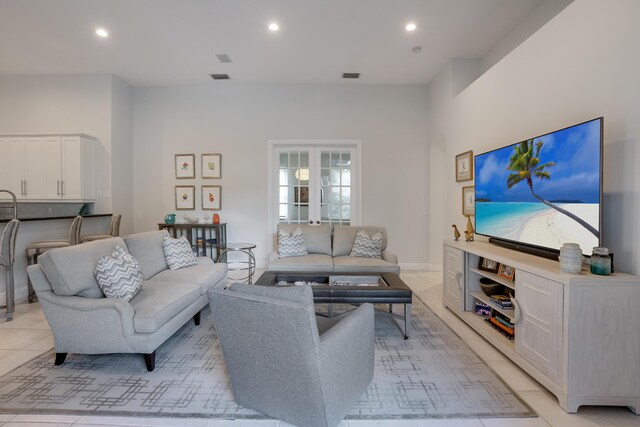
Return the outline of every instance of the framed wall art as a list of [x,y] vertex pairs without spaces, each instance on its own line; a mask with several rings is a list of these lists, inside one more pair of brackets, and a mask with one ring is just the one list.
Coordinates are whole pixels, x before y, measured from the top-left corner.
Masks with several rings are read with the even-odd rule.
[[471,150],[460,154],[455,157],[456,182],[468,181],[473,179],[473,152]]
[[195,154],[175,154],[175,175],[176,179],[191,179],[195,178]]
[[475,190],[474,186],[467,186],[462,188],[462,214],[466,216],[475,216]]
[[217,153],[212,153],[208,154],[201,154],[201,172],[202,178],[207,179],[214,179],[221,178],[221,154]]
[[205,210],[221,210],[221,186],[217,185],[201,185],[202,209]]
[[176,210],[195,210],[195,186],[191,185],[192,186],[175,186],[175,202]]

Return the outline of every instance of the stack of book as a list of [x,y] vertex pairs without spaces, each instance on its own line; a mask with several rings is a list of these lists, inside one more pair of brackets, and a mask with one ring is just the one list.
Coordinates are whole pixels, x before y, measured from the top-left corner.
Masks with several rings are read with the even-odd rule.
[[507,309],[513,308],[513,305],[509,297],[508,297],[504,295],[491,295],[491,302],[502,308],[509,308]]
[[489,324],[508,338],[508,339],[513,340],[515,335],[514,324],[507,318],[499,313],[495,313],[495,315],[489,319],[485,319]]

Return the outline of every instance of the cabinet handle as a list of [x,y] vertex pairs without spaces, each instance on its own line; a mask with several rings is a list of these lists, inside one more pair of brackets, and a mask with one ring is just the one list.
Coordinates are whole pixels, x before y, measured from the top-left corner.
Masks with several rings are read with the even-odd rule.
[[462,272],[458,272],[456,273],[457,285],[459,290],[462,291],[462,286],[461,281],[463,274],[462,276]]
[[512,319],[512,323],[516,325],[519,321],[521,316],[521,311],[518,303],[516,298],[512,296],[511,294],[510,299],[514,307],[514,316]]
[[24,180],[24,195],[26,196],[28,195],[27,184],[27,180]]
[[61,182],[61,195],[63,198],[65,193],[64,186],[64,180],[59,181]]
[[60,188],[60,180],[57,180],[57,194],[58,196],[62,195],[59,193],[61,193]]

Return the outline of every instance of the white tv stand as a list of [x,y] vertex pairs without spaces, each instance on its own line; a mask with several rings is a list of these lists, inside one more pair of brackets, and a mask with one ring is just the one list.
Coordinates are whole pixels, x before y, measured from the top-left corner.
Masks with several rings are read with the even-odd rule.
[[[581,405],[603,405],[628,406],[635,414],[640,415],[640,277],[621,273],[604,276],[593,275],[585,269],[578,276],[560,273],[559,262],[507,249],[485,242],[444,241],[443,304],[456,314],[472,328],[555,395],[566,412],[576,412]],[[476,300],[481,300],[514,322],[515,337],[512,341],[496,330],[474,311]],[[483,277],[488,277],[509,287],[514,295],[514,310],[499,309],[481,290],[479,280]],[[515,267],[515,282],[478,268],[481,257]]]

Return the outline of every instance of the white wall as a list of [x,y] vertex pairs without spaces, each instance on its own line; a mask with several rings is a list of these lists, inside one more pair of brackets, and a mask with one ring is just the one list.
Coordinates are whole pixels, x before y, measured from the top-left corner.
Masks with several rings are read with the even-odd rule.
[[[422,86],[312,85],[244,85],[231,82],[213,82],[209,85],[165,88],[135,88],[134,93],[134,202],[136,231],[156,229],[166,213],[175,212],[173,194],[175,184],[197,185],[197,193],[201,184],[222,184],[222,221],[228,223],[228,241],[247,242],[258,244],[256,252],[259,264],[265,262],[273,240],[269,232],[267,197],[267,142],[274,139],[362,139],[363,198],[362,224],[387,225],[390,249],[398,254],[401,263],[425,265],[427,257],[427,201],[426,88]],[[222,180],[175,180],[174,175],[174,153],[196,153],[198,168],[200,153],[222,153]],[[200,199],[197,195],[196,206],[200,206]]]
[[[111,75],[75,75],[73,76],[0,76],[0,133],[83,133],[99,138],[101,145],[95,148],[98,162],[111,152]],[[111,202],[106,196],[109,192],[110,182],[105,182],[104,170],[98,166],[98,198],[94,207],[97,213],[110,212]]]
[[[605,117],[604,196],[604,244],[615,253],[616,269],[640,274],[640,229],[637,215],[640,202],[640,178],[637,166],[640,162],[640,83],[640,51],[637,44],[640,39],[640,2],[633,0],[602,1],[598,0],[582,0],[574,2],[456,97],[449,105],[445,102],[442,108],[432,103],[429,115],[441,115],[443,125],[433,131],[447,141],[447,219],[463,224],[460,212],[460,185],[455,182],[453,160],[456,154],[471,149],[478,153],[599,116]],[[430,147],[440,147],[440,140],[430,140]],[[449,227],[448,221],[438,227]],[[438,92],[437,88],[430,88],[430,92]]]

